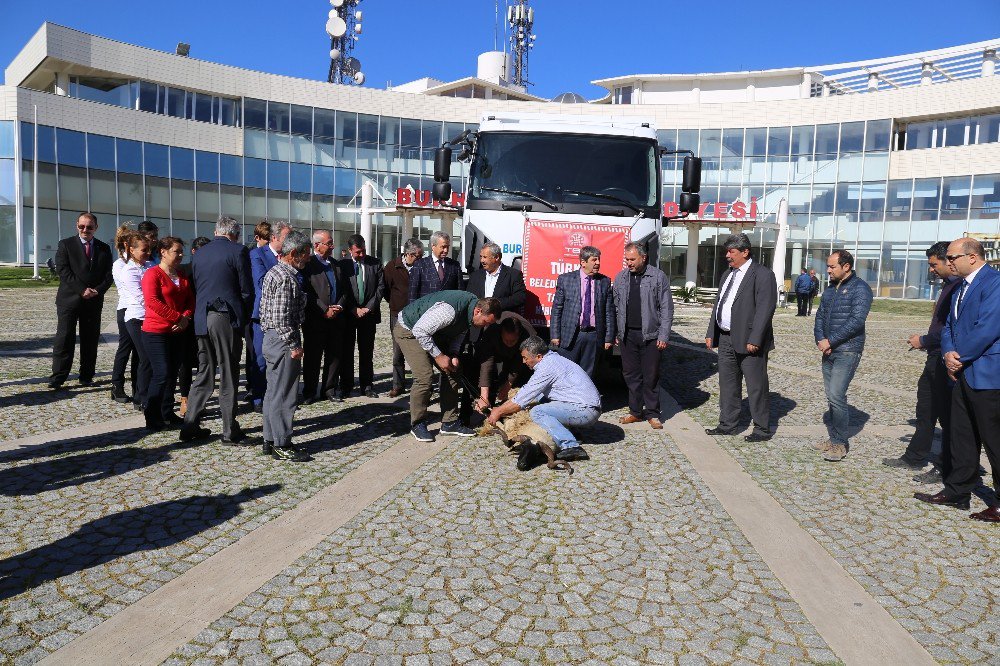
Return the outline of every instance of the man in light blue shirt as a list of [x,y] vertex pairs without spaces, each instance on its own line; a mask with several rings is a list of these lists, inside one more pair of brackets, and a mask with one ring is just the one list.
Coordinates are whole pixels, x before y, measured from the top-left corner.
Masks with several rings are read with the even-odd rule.
[[487,422],[494,426],[501,419],[543,399],[548,401],[533,406],[530,411],[531,419],[550,434],[557,448],[556,459],[568,461],[587,460],[589,456],[566,426],[586,426],[595,423],[601,415],[600,396],[591,378],[579,365],[555,352],[550,352],[547,344],[540,337],[532,336],[525,340],[520,347],[523,362],[535,372],[530,381],[518,391],[516,395],[491,411]]

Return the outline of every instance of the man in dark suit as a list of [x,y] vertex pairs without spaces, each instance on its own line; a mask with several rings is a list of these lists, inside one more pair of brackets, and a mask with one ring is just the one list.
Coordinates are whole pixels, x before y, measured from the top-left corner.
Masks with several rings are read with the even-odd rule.
[[80,357],[79,380],[81,387],[92,384],[95,371],[104,295],[113,282],[112,272],[113,258],[110,246],[94,237],[98,226],[97,217],[91,213],[82,213],[77,220],[78,234],[59,241],[54,263],[60,280],[56,298],[57,328],[54,340],[52,371],[48,386],[57,390],[65,382],[72,367],[78,324],[80,337]]
[[180,434],[181,441],[187,441],[208,436],[211,432],[199,426],[206,404],[214,392],[216,370],[220,372],[219,404],[222,416],[222,443],[234,446],[247,438],[236,420],[237,386],[244,331],[254,302],[254,291],[248,249],[239,242],[241,227],[238,221],[222,216],[216,224],[214,239],[195,254],[191,260],[192,280],[196,295],[194,324],[198,347],[198,370],[188,396],[188,408]]
[[450,235],[444,232],[438,231],[431,235],[431,251],[430,255],[419,260],[409,277],[409,301],[412,302],[426,295],[447,290],[460,290],[462,270],[460,263],[449,257],[451,239]]
[[409,302],[409,276],[416,263],[423,255],[423,243],[415,238],[411,238],[404,244],[402,254],[386,264],[383,271],[385,287],[383,297],[388,301],[390,317],[390,334],[393,340],[392,375],[392,387],[388,395],[394,399],[405,392],[405,359],[393,332],[400,312]]
[[503,310],[522,313],[526,297],[526,291],[523,275],[521,271],[507,266],[502,263],[502,251],[498,244],[491,242],[485,244],[480,253],[480,259],[482,268],[473,272],[469,279],[467,290],[480,298],[492,297],[500,301]]
[[[944,489],[936,494],[916,493],[916,500],[968,510],[972,491],[979,483],[979,459],[984,447],[993,473],[994,489],[1000,488],[1000,273],[985,263],[983,243],[973,238],[960,238],[949,245],[947,259],[962,280],[952,295],[950,312],[941,337],[941,349],[949,375],[957,384],[953,390],[950,468],[944,476]],[[994,504],[982,511],[971,514],[969,518],[987,522],[1000,523],[1000,501],[994,499]]]
[[754,431],[744,439],[749,442],[765,441],[771,438],[769,419],[769,383],[767,371],[767,355],[774,347],[772,320],[777,301],[777,285],[773,271],[749,258],[751,247],[747,234],[731,234],[724,243],[726,260],[729,267],[720,279],[720,288],[713,308],[705,342],[708,349],[718,348],[718,361],[720,392],[720,417],[718,427],[705,430],[711,435],[731,435],[736,433],[741,412],[743,381],[745,377]]
[[613,301],[611,281],[608,277],[600,273],[601,253],[597,247],[585,246],[580,251],[580,270],[561,274],[558,279],[551,312],[550,329],[551,343],[560,354],[580,365],[589,376],[593,377],[602,343],[604,351],[610,349],[616,335],[616,309]]
[[[254,288],[254,301],[248,329],[253,351],[248,357],[247,374],[254,410],[258,412],[262,411],[263,398],[266,391],[266,364],[262,351],[263,333],[260,326],[260,297],[263,278],[270,268],[278,263],[278,254],[284,240],[292,229],[291,225],[285,221],[278,221],[273,226],[268,224],[269,233],[268,242],[249,251],[251,270]],[[263,232],[262,221],[255,229],[255,238],[259,238],[259,232]]]
[[303,270],[304,278],[304,289],[307,300],[303,330],[303,404],[309,404],[316,400],[318,383],[320,394],[331,399],[337,387],[343,343],[345,314],[344,309],[348,290],[341,276],[341,268],[338,262],[331,260],[333,243],[330,231],[315,231],[312,238],[314,252]]
[[353,235],[348,238],[349,258],[341,261],[341,271],[348,289],[344,306],[347,311],[341,362],[340,394],[332,394],[332,399],[337,400],[349,396],[354,384],[354,349],[356,343],[359,357],[358,380],[359,393],[367,397],[378,397],[373,388],[374,374],[374,347],[377,324],[381,322],[381,303],[385,287],[382,266],[378,259],[367,255],[365,240],[361,235]]

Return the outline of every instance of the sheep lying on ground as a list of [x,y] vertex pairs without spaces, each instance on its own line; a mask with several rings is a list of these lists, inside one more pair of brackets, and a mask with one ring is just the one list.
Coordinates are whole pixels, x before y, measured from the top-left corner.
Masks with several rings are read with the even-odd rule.
[[[564,470],[572,474],[573,470],[569,463],[562,461],[556,461],[554,456],[555,446],[550,434],[530,418],[530,407],[505,417],[494,427],[485,422],[480,431],[481,435],[499,434],[502,440],[512,453],[518,455],[518,469],[525,471],[546,463],[549,469]],[[516,395],[516,389],[510,396]]]

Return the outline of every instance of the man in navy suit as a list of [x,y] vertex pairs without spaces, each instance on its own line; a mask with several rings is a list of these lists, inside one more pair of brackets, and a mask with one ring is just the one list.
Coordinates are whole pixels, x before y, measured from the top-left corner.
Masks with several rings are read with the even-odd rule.
[[215,390],[215,376],[218,368],[220,375],[219,404],[222,416],[222,443],[234,446],[247,438],[236,421],[237,387],[243,340],[242,332],[248,321],[254,301],[254,292],[248,249],[239,242],[241,224],[229,217],[221,217],[215,226],[215,239],[201,248],[191,259],[192,281],[196,295],[194,325],[198,348],[198,371],[189,393],[188,406],[180,436],[182,442],[208,436],[211,432],[200,427],[200,420],[206,404]]
[[253,348],[253,363],[247,366],[247,376],[255,412],[261,412],[264,395],[266,391],[266,363],[262,354],[263,333],[260,326],[260,300],[262,280],[269,269],[278,263],[278,253],[284,240],[292,229],[291,225],[284,221],[278,221],[273,225],[268,243],[257,247],[249,252],[254,291],[254,299],[250,322],[250,329]]
[[[981,448],[985,447],[992,470],[995,489],[1000,489],[1000,273],[985,263],[983,246],[977,239],[961,238],[949,244],[947,259],[961,280],[951,298],[951,310],[941,335],[941,349],[948,374],[956,383],[952,396],[951,451],[942,451],[944,489],[936,494],[916,493],[915,498],[928,503],[968,510],[972,491],[979,483],[979,463]],[[1000,523],[1000,504],[995,504],[982,511],[971,514],[970,518],[988,522]]]
[[347,397],[354,386],[354,348],[356,342],[358,353],[358,377],[359,393],[367,397],[379,397],[373,389],[374,371],[374,348],[377,325],[381,322],[381,306],[385,285],[382,265],[378,259],[367,255],[365,239],[360,235],[353,235],[348,238],[349,257],[341,261],[341,274],[350,287],[344,304],[346,312],[346,323],[344,331],[344,343],[341,356],[341,376],[340,398]]
[[616,335],[616,311],[613,299],[610,278],[600,273],[601,253],[597,247],[585,246],[580,251],[580,270],[562,274],[558,279],[551,312],[550,332],[551,342],[560,354],[580,365],[593,378],[601,344],[604,350],[610,349]]
[[84,387],[92,382],[95,371],[104,295],[113,282],[112,273],[113,258],[110,246],[94,237],[98,226],[97,217],[91,213],[82,213],[77,220],[78,234],[59,241],[54,264],[61,281],[56,295],[57,327],[54,342],[52,372],[48,386],[52,389],[59,389],[65,381],[72,366],[78,324],[80,332],[80,359],[79,382]]
[[430,255],[417,261],[409,277],[409,303],[429,294],[447,290],[460,290],[462,269],[459,262],[449,257],[451,238],[449,234],[438,230],[432,234],[430,239],[431,245]]

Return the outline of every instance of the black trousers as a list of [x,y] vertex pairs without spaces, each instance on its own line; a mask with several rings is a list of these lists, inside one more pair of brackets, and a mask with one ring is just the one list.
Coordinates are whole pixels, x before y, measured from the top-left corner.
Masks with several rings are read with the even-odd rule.
[[763,351],[752,355],[734,348],[729,333],[720,334],[718,352],[718,364],[720,391],[720,414],[719,427],[730,431],[737,427],[740,419],[742,406],[742,385],[745,378],[751,414],[754,426],[753,432],[759,434],[769,434],[769,384],[767,364],[768,353]]
[[644,420],[661,418],[659,389],[661,350],[657,349],[657,340],[644,341],[641,330],[630,329],[625,331],[621,341],[621,355],[623,375],[629,391],[629,411],[631,415]]
[[377,321],[370,315],[361,319],[351,316],[345,322],[340,364],[341,369],[340,376],[341,389],[345,395],[351,391],[354,385],[355,375],[354,350],[356,345],[358,356],[358,386],[361,391],[372,386],[374,379],[374,349]]
[[814,293],[810,292],[807,297],[807,310],[806,314],[810,316],[812,312]]
[[927,461],[931,450],[936,423],[940,421],[942,432],[942,450],[941,461],[943,477],[951,470],[950,452],[951,448],[951,409],[952,391],[947,375],[947,370],[939,352],[935,351],[927,354],[924,369],[917,383],[916,429],[902,457],[906,461],[912,464],[922,464]]
[[118,347],[115,354],[111,378],[112,386],[124,390],[126,368],[130,367],[132,395],[135,396],[137,377],[136,378],[138,359],[135,346],[128,331],[124,317],[126,309],[122,308],[116,311],[116,320],[119,334]]
[[57,327],[53,347],[53,362],[50,382],[64,383],[72,368],[77,336],[77,329],[79,326],[80,352],[79,377],[81,381],[91,381],[95,373],[98,346],[99,342],[103,304],[103,295],[72,306],[57,306]]
[[344,321],[340,318],[343,314],[331,320],[310,318],[305,321],[303,328],[303,398],[317,398],[317,386],[320,394],[325,396],[330,391],[336,388],[340,374],[341,355],[343,350]]
[[187,398],[189,394],[193,381],[195,371],[198,365],[198,353],[197,338],[195,334],[193,324],[180,334],[183,339],[183,353],[178,373],[178,389],[181,396]]
[[392,362],[392,384],[393,388],[405,389],[405,359],[396,339],[394,334],[392,333],[395,328],[399,312],[390,314],[390,333],[392,337],[392,345],[393,349]]
[[183,357],[184,343],[182,334],[156,334],[144,332],[144,340],[152,371],[144,414],[147,424],[154,424],[160,421],[164,421],[173,414],[175,403],[174,395],[177,381],[177,372]]
[[586,330],[578,329],[574,339],[568,349],[560,346],[557,350],[561,355],[576,363],[589,375],[594,378],[596,366],[602,346],[596,330]]
[[808,294],[796,293],[797,313],[798,316],[807,316],[807,310],[808,302],[810,298]]
[[951,452],[951,469],[944,479],[946,496],[968,496],[979,483],[979,466],[980,452],[984,446],[992,469],[994,489],[1000,488],[1000,389],[989,389],[977,390],[970,387],[964,375],[960,374],[958,382],[952,393]]
[[135,375],[136,379],[133,396],[134,403],[145,407],[152,373],[149,356],[146,347],[145,335],[142,330],[143,320],[133,319],[125,323],[127,332],[138,357],[138,369]]

